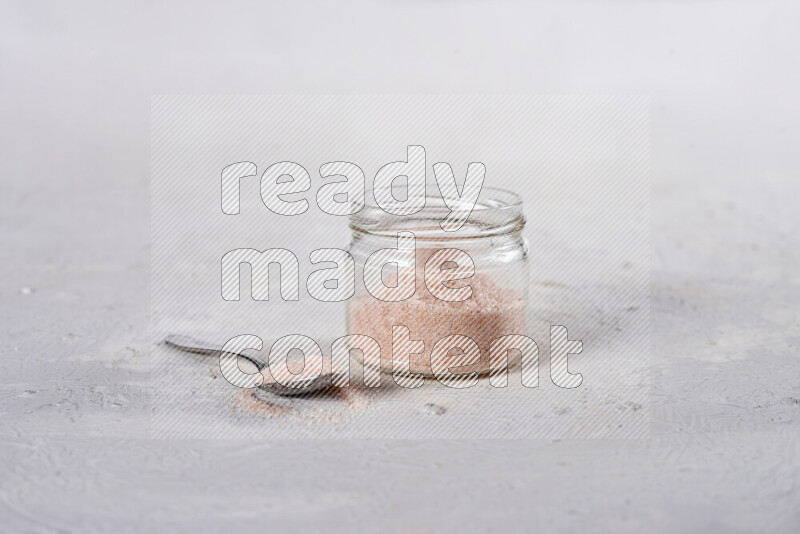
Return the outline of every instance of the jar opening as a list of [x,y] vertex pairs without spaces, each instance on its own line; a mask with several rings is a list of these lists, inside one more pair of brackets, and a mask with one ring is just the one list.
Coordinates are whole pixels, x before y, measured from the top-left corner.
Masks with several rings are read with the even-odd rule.
[[[425,207],[417,213],[402,216],[388,213],[378,206],[375,200],[374,190],[368,189],[365,194],[366,202],[356,205],[361,209],[350,217],[350,226],[354,231],[387,236],[395,236],[398,231],[412,231],[419,238],[439,239],[445,237],[461,239],[475,237],[483,237],[518,231],[524,227],[525,221],[522,209],[522,198],[514,192],[492,187],[483,187],[474,206],[456,197],[444,197],[436,185],[428,185],[425,192]],[[453,232],[445,232],[440,225],[452,211],[457,216],[469,216],[461,228]]]

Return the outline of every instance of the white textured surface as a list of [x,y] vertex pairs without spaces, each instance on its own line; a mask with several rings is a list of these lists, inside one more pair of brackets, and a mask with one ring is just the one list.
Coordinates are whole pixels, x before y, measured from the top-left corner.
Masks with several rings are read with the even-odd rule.
[[[0,20],[3,191],[2,334],[0,369],[0,524],[6,532],[228,531],[244,527],[276,531],[470,531],[527,530],[615,532],[796,532],[800,523],[800,320],[800,239],[797,228],[799,113],[798,106],[797,3],[590,4],[538,7],[406,3],[359,7],[340,15],[340,5],[261,10],[165,5],[158,7],[46,4],[3,4]],[[651,93],[653,101],[652,441],[644,443],[601,441],[365,441],[299,442],[153,441],[149,440],[148,284],[148,106],[152,92],[560,92]]]

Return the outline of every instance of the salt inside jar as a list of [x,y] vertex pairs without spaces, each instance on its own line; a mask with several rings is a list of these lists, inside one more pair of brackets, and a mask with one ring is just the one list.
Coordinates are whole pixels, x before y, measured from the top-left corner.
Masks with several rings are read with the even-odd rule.
[[[352,240],[349,249],[357,267],[355,295],[346,302],[347,334],[369,336],[380,345],[380,370],[391,373],[401,371],[393,354],[393,330],[397,334],[397,327],[407,327],[413,349],[408,355],[408,371],[433,377],[438,369],[449,369],[452,374],[485,373],[490,370],[489,349],[493,340],[509,334],[525,335],[528,280],[528,249],[521,232],[525,224],[521,198],[514,193],[500,189],[485,187],[466,221],[457,231],[445,231],[440,223],[447,217],[453,215],[447,205],[456,205],[453,199],[443,198],[437,187],[425,190],[425,207],[417,213],[401,216],[387,213],[375,204],[366,204],[350,218]],[[410,297],[395,301],[375,297],[366,287],[364,270],[368,259],[376,250],[398,247],[398,233],[413,233],[416,251],[408,260],[401,260],[378,274],[386,286],[393,287],[404,275],[414,278],[414,292]],[[460,257],[447,251],[457,250],[466,253],[474,266],[469,275],[456,280],[440,282],[435,279],[440,268],[464,267],[461,261],[438,263],[435,267],[431,284],[430,261],[443,248],[445,257]],[[447,289],[471,287],[470,297],[459,301],[444,300],[436,290],[439,282]],[[363,353],[353,350],[354,357],[364,365]],[[458,341],[444,346],[435,344],[446,338]]]

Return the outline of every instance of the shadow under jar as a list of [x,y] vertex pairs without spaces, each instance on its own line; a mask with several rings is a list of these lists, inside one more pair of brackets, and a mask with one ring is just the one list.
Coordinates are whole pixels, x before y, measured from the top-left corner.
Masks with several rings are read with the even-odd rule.
[[[355,294],[346,303],[347,333],[368,336],[377,341],[380,347],[380,370],[389,373],[402,370],[393,359],[393,326],[408,327],[411,340],[424,342],[424,350],[408,354],[409,371],[430,377],[443,368],[454,374],[489,372],[489,348],[492,341],[508,334],[526,335],[526,310],[528,295],[528,247],[521,233],[525,223],[521,199],[517,194],[500,189],[484,187],[468,219],[458,231],[445,232],[439,224],[451,213],[436,186],[427,188],[425,208],[414,214],[402,216],[389,214],[373,203],[364,205],[360,211],[350,217],[352,239],[349,249],[357,268]],[[379,249],[398,248],[398,232],[414,233],[416,251],[397,263],[384,267],[380,275],[386,286],[398,285],[398,272],[414,276],[415,292],[409,298],[395,302],[378,299],[367,290],[364,280],[364,268],[370,255]],[[474,274],[467,278],[442,283],[448,288],[471,287],[472,293],[465,301],[451,302],[436,297],[426,284],[426,263],[439,249],[458,249],[468,254],[474,264]],[[475,342],[480,352],[457,346],[435,352],[437,360],[432,362],[433,348],[440,339],[453,335],[467,336]],[[438,262],[439,268],[428,267],[428,282],[442,269],[451,268],[458,264]],[[355,350],[351,353],[362,365],[375,366],[365,362],[363,351]],[[514,354],[510,354],[510,365],[515,364]],[[450,205],[456,205],[455,201],[447,200]],[[441,253],[438,259],[449,253]]]

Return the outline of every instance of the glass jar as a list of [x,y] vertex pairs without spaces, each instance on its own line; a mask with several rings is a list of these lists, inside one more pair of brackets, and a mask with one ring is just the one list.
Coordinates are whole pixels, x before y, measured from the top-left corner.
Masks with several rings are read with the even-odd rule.
[[[401,371],[397,355],[393,366],[393,327],[407,326],[413,350],[424,349],[408,355],[408,371],[431,377],[444,357],[452,374],[489,372],[489,346],[493,339],[510,334],[526,335],[526,312],[528,293],[528,246],[521,233],[525,223],[521,199],[517,194],[500,189],[484,187],[469,217],[458,231],[445,232],[439,224],[451,213],[437,186],[427,187],[425,209],[410,215],[400,216],[387,213],[374,203],[365,203],[360,211],[350,217],[352,241],[348,249],[356,264],[356,293],[346,302],[346,321],[348,333],[369,336],[380,345],[380,371],[389,372]],[[398,247],[398,232],[411,232],[414,236],[416,252],[384,269],[378,274],[387,286],[397,285],[398,273],[413,273],[415,290],[411,297],[395,302],[378,299],[368,291],[364,278],[368,257],[378,250]],[[451,289],[469,285],[472,294],[464,300],[450,301],[441,299],[436,273],[457,266],[464,274],[457,280],[438,282]],[[448,350],[446,344],[433,349],[438,340],[454,335],[470,337],[478,347],[468,342],[457,343]],[[461,255],[452,263],[440,261],[453,256],[452,250],[435,255],[439,249],[459,249],[467,254],[474,265],[474,273],[470,277],[469,259]],[[361,364],[365,364],[363,352],[355,349],[353,355]],[[452,368],[458,354],[462,357],[460,366]],[[431,362],[432,354],[440,360]]]

